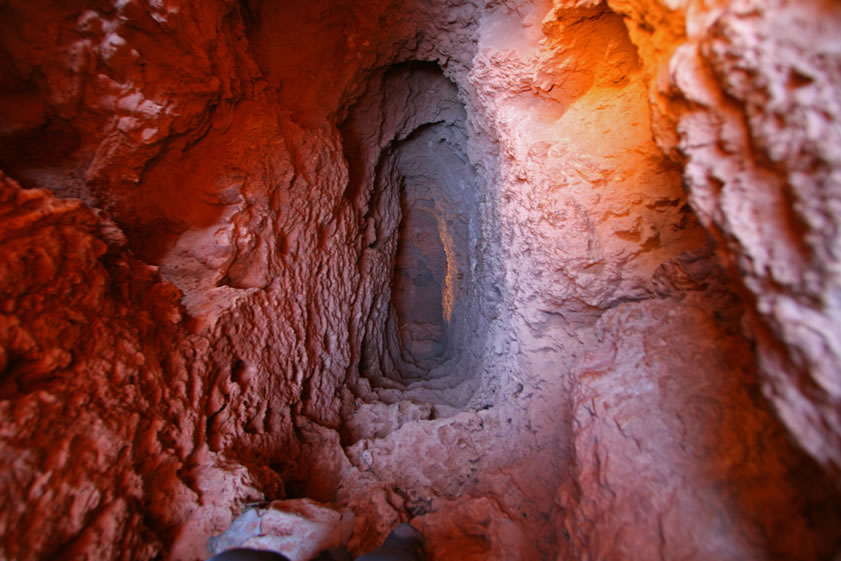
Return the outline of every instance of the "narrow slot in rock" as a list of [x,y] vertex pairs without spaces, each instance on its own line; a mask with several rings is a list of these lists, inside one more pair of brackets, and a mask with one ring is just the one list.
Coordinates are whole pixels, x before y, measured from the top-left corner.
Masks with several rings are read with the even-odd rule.
[[[361,372],[375,386],[407,388],[410,384],[439,388],[463,386],[476,372],[469,349],[482,341],[478,326],[483,312],[478,304],[477,285],[483,281],[470,274],[480,256],[476,253],[479,219],[477,200],[481,184],[464,151],[467,140],[465,125],[466,113],[455,85],[447,79],[437,65],[426,62],[410,62],[391,67],[373,76],[364,95],[355,103],[342,127],[352,186],[345,192],[365,207],[371,239],[367,239],[367,256],[385,276],[369,277],[374,293],[363,345]],[[470,391],[462,389],[456,400],[464,403]]]

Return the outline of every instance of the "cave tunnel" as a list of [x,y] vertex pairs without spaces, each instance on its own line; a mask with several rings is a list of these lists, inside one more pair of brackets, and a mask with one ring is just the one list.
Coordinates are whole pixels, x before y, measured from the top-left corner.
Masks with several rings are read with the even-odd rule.
[[737,560],[836,561],[841,553],[841,328],[840,106],[841,6],[828,2],[711,2],[514,0],[315,0],[307,3],[260,0],[75,0],[63,2],[0,1],[0,539],[0,559],[202,560],[238,546],[275,551],[294,561],[312,561],[322,550],[341,548],[353,559],[379,546],[393,528],[424,534],[426,560]]
[[[449,387],[476,387],[468,381],[477,368],[468,362],[474,358],[465,349],[481,346],[483,312],[479,303],[479,291],[491,278],[479,278],[481,255],[478,234],[481,230],[478,202],[483,184],[464,151],[467,145],[466,111],[456,86],[434,62],[408,61],[377,71],[371,78],[366,92],[351,108],[340,128],[349,168],[349,191],[366,198],[364,257],[382,262],[387,275],[371,281],[376,282],[378,299],[372,303],[372,319],[367,323],[360,372],[374,384]],[[375,142],[367,135],[380,114],[386,117],[377,127],[386,133]]]

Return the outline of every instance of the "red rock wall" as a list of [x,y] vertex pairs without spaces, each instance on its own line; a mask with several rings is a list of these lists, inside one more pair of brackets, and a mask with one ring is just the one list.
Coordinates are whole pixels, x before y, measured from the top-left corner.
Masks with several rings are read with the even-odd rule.
[[[223,531],[247,502],[303,495],[354,512],[354,552],[373,546],[397,520],[411,520],[428,535],[435,559],[829,559],[839,542],[838,298],[838,201],[837,6],[830,2],[499,1],[344,2],[179,1],[55,2],[0,1],[0,261],[0,475],[2,559],[200,559],[208,536]],[[466,112],[460,147],[441,160],[469,157],[477,207],[460,263],[467,287],[454,304],[466,319],[455,363],[443,363],[435,380],[408,380],[380,357],[375,376],[365,369],[371,350],[400,348],[390,301],[396,239],[376,254],[376,238],[400,222],[383,202],[406,172],[386,162],[389,146],[446,113],[422,86],[378,90],[379,76],[394,63],[431,60],[452,83]],[[422,163],[410,173],[424,178],[435,163]]]
[[[231,3],[74,5],[20,3],[3,4],[4,83],[4,167],[28,187],[42,186],[107,210],[114,222],[104,222],[75,202],[84,230],[67,223],[68,236],[85,236],[96,249],[64,261],[62,229],[31,226],[25,235],[3,238],[6,262],[17,263],[26,276],[4,275],[4,300],[10,308],[3,320],[5,426],[3,461],[9,507],[4,519],[5,557],[22,559],[94,557],[150,559],[172,550],[172,558],[201,558],[207,537],[225,528],[242,502],[283,494],[283,480],[294,479],[298,465],[292,418],[306,407],[312,417],[337,424],[336,383],[348,365],[347,308],[357,285],[345,281],[354,272],[329,264],[352,261],[353,251],[333,231],[331,205],[313,205],[310,197],[337,200],[345,181],[337,132],[304,129],[261,93],[260,71],[250,56],[239,5]],[[108,235],[123,242],[110,255],[92,233],[110,228]],[[44,207],[30,210],[49,224],[55,206],[68,205],[45,196]],[[8,208],[27,210],[16,187],[8,186]],[[158,266],[164,277],[178,285],[164,284],[139,259]],[[15,382],[31,369],[36,383]],[[160,297],[143,292],[145,285],[159,286]],[[39,256],[48,251],[56,255],[56,265]],[[51,412],[34,409],[41,400],[51,405]],[[23,306],[23,287],[30,292],[30,305]],[[266,208],[285,209],[268,217]]]
[[[2,405],[3,557],[10,559],[74,558],[94,552],[106,558],[122,558],[131,550],[140,558],[149,558],[173,537],[174,523],[189,511],[194,493],[178,473],[186,474],[199,442],[196,432],[204,398],[197,394],[199,381],[188,373],[187,364],[195,362],[200,351],[183,341],[182,312],[176,287],[161,282],[154,269],[132,257],[114,224],[102,220],[77,200],[62,201],[41,190],[23,190],[9,178],[2,177],[2,292],[4,303],[1,333],[3,378]],[[182,496],[178,504],[162,498]]]

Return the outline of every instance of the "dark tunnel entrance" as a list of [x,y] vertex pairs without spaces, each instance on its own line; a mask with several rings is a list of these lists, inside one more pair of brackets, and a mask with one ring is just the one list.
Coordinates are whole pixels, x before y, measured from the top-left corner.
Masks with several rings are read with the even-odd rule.
[[447,351],[449,310],[445,314],[444,301],[449,293],[450,285],[447,275],[448,262],[440,230],[445,229],[435,211],[434,200],[408,201],[404,191],[401,197],[401,211],[403,218],[399,231],[392,292],[392,301],[397,317],[400,339],[404,349],[416,364],[431,367],[445,356]]
[[479,197],[482,182],[467,156],[466,111],[456,87],[435,63],[415,61],[392,66],[374,75],[351,108],[341,127],[349,167],[350,193],[365,210],[368,237],[364,251],[373,292],[360,353],[360,372],[374,387],[403,388],[420,385],[440,390],[463,385],[476,373],[472,363],[481,337],[479,295],[481,276]]

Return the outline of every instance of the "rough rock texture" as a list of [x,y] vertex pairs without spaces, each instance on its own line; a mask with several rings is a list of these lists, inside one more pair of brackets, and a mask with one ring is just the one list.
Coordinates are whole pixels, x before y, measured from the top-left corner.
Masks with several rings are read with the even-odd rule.
[[263,508],[259,506],[247,510],[233,522],[230,528],[222,535],[210,540],[208,549],[214,554],[238,547],[273,551],[281,553],[291,561],[308,561],[322,551],[343,546],[348,540],[348,534],[353,522],[352,515],[327,508],[307,499],[298,499],[285,501],[274,501]]
[[841,153],[839,149],[841,105],[836,89],[841,78],[836,71],[841,52],[837,31],[841,18],[839,6],[820,2],[737,2],[708,25],[698,21],[693,27],[700,28],[677,52],[670,65],[672,84],[686,99],[686,106],[678,115],[679,148],[686,158],[686,179],[697,214],[721,241],[722,248],[756,302],[750,314],[751,334],[759,344],[766,393],[800,444],[838,478],[841,466],[841,331],[838,327],[841,316],[841,247],[838,227],[841,205]]
[[[288,3],[264,0],[0,1],[0,317],[0,559],[202,559],[212,535],[245,531],[252,543],[272,548],[305,528],[358,554],[376,547],[396,523],[409,521],[426,534],[433,559],[797,559],[832,559],[841,546],[838,486],[841,461],[841,273],[839,5],[828,0],[552,0],[320,0]],[[218,538],[214,551],[242,542]]]
[[10,559],[75,558],[93,550],[110,559],[134,550],[139,558],[149,557],[171,538],[172,522],[182,516],[185,503],[195,492],[173,475],[180,470],[189,472],[199,456],[195,444],[197,388],[177,379],[168,379],[166,373],[191,360],[199,349],[177,342],[182,315],[177,288],[161,282],[156,272],[127,253],[119,230],[76,200],[62,201],[42,190],[25,191],[9,179],[0,176],[2,292],[4,302],[0,338],[3,373],[2,406],[3,556]]
[[[833,554],[832,545],[824,543],[822,536],[833,535],[838,513],[816,509],[818,488],[805,491],[797,482],[819,476],[815,467],[797,458],[779,425],[756,403],[761,399],[752,355],[745,342],[733,337],[734,325],[710,310],[710,293],[692,295],[680,302],[658,301],[632,306],[624,304],[604,315],[598,323],[604,342],[586,353],[572,372],[578,382],[573,393],[573,421],[577,427],[575,438],[575,480],[580,488],[558,496],[565,509],[575,512],[566,526],[573,540],[574,558],[759,559],[821,559]],[[726,306],[739,308],[737,303],[720,302]],[[636,520],[629,532],[627,521]]]

